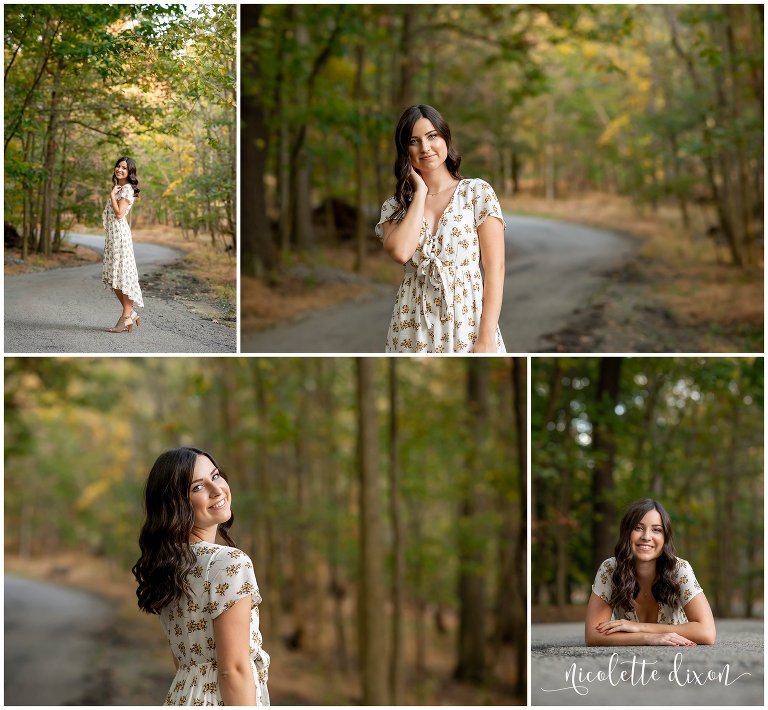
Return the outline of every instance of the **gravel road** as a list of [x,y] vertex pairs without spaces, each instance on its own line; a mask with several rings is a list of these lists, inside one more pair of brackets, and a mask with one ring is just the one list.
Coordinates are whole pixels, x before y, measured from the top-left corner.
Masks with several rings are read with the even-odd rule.
[[[634,245],[627,237],[611,232],[568,223],[532,217],[507,216],[506,251],[507,257],[504,301],[501,313],[500,326],[508,353],[524,353],[550,350],[542,337],[565,327],[575,308],[587,301],[605,281],[607,272],[617,267],[631,255]],[[316,311],[286,325],[261,331],[242,333],[242,352],[266,353],[330,352],[371,353],[382,352],[395,298],[396,287],[375,286],[366,299]]]
[[[224,325],[203,319],[185,304],[172,299],[144,296],[145,308],[137,309],[142,317],[141,326],[132,333],[108,333],[105,329],[114,325],[119,314],[119,305],[112,291],[104,289],[101,282],[101,264],[14,275],[5,277],[4,301],[5,353],[224,353],[236,351],[236,331]],[[140,279],[148,273],[180,259],[182,255],[179,251],[158,245],[135,242],[134,247]],[[67,240],[103,252],[103,237],[70,233]]]
[[[648,706],[697,705],[763,705],[764,651],[763,622],[754,620],[717,620],[717,643],[713,646],[679,647],[584,647],[582,623],[533,624],[531,632],[531,697],[533,705],[635,705]],[[574,664],[576,671],[576,685],[581,688],[581,695],[573,689],[572,676],[565,677]],[[617,678],[622,671],[627,671],[626,680],[622,682]],[[594,678],[598,670],[604,673],[604,679]],[[669,677],[674,671],[676,656],[678,660],[677,673]],[[614,668],[609,676],[609,670],[614,653]],[[657,679],[650,679],[654,669],[658,674]]]
[[99,638],[113,622],[113,611],[109,604],[98,597],[58,586],[19,578],[6,573],[4,587],[4,629],[5,633],[4,692],[4,705],[64,705],[93,704],[109,695],[108,681],[109,675],[100,663],[101,644]]

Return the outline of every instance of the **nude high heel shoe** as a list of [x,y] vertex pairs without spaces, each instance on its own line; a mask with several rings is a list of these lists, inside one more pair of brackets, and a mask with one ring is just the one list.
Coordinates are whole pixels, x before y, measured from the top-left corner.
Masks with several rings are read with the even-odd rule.
[[117,333],[121,333],[126,332],[132,333],[133,325],[133,321],[130,316],[124,318],[121,316],[114,327],[107,329],[107,332]]
[[130,317],[133,322],[136,326],[137,328],[140,326],[141,318],[139,314],[134,310],[131,311]]

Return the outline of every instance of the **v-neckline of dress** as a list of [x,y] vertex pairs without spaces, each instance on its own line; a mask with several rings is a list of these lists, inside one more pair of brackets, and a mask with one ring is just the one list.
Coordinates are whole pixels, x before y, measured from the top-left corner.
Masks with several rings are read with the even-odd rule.
[[[657,605],[657,610],[656,623],[661,623],[661,619],[663,614],[663,607],[662,603],[654,598]],[[640,622],[636,611],[632,609],[632,615],[634,615],[634,619],[637,623],[647,623],[643,622]],[[651,622],[646,622],[649,623],[653,623]]]
[[[436,227],[439,224],[443,217],[446,213],[448,209],[452,204],[458,191],[459,187],[464,180],[465,179],[460,179],[455,188],[453,192],[449,201],[443,211],[437,219],[435,223]],[[427,230],[427,236],[433,238],[437,236],[437,229],[434,233],[430,233],[429,225],[427,221],[426,217],[423,217],[423,221],[426,226]]]

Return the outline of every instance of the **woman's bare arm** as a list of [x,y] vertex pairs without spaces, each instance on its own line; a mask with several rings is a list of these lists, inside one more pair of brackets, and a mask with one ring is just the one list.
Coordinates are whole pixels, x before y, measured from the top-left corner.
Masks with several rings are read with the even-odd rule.
[[496,333],[502,303],[505,269],[505,256],[504,227],[500,220],[494,217],[488,217],[478,228],[480,252],[484,273],[483,298],[483,309],[477,341],[472,352],[489,352],[493,353],[497,352]]
[[252,706],[256,704],[256,691],[250,655],[250,625],[251,595],[241,599],[231,607],[214,619],[213,623],[217,657],[219,686],[225,705],[248,705]]
[[[695,645],[695,641],[682,634],[681,628],[687,625],[674,625],[642,624],[625,620],[611,621],[611,607],[600,597],[593,592],[589,600],[585,625],[585,642],[587,646],[624,646],[647,645]],[[605,628],[617,628],[621,633],[606,633]],[[646,627],[659,627],[666,626],[664,630],[655,631]]]
[[705,595],[701,593],[692,599],[684,608],[688,622],[680,624],[640,623],[625,620],[609,621],[598,624],[598,631],[606,636],[622,636],[628,633],[638,632],[654,634],[676,633],[698,644],[711,645],[715,643],[716,637],[716,630],[713,615]]
[[110,195],[112,207],[115,214],[118,219],[122,219],[126,214],[129,208],[129,204],[128,200],[124,198],[120,200],[117,199],[117,195],[122,188],[120,185],[114,187]]
[[412,179],[414,186],[414,194],[413,199],[401,222],[388,221],[383,224],[383,242],[384,250],[396,261],[401,264],[405,264],[411,259],[417,248],[424,218],[424,209],[428,190],[422,178],[411,167]]

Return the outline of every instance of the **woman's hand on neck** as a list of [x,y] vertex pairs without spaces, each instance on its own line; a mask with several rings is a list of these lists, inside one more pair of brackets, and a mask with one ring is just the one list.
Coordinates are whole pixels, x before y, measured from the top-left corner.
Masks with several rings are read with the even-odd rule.
[[198,542],[206,542],[215,544],[218,525],[210,528],[200,528],[193,526],[191,531],[189,540],[190,544]]

